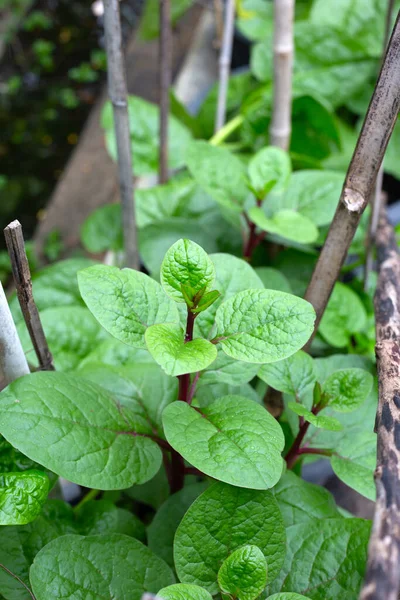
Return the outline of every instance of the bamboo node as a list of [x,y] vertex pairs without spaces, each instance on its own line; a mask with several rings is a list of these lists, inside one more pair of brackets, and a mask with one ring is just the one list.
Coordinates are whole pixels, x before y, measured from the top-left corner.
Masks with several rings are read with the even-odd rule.
[[365,200],[361,193],[356,190],[349,188],[345,188],[343,195],[343,203],[349,212],[360,213],[363,209],[365,204]]

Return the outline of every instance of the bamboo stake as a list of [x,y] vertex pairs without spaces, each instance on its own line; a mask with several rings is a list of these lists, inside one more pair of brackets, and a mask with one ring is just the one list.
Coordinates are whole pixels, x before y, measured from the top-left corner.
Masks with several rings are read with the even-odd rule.
[[[313,305],[317,315],[314,333],[315,334],[324,311],[363,212],[373,191],[379,168],[396,121],[400,106],[400,23],[398,15],[386,55],[364,122],[346,177],[337,209],[305,295],[306,299]],[[306,346],[310,345],[311,339]]]
[[124,240],[125,260],[126,266],[140,270],[140,264],[138,250],[134,195],[131,149],[127,94],[127,89],[122,48],[122,40],[119,7],[119,0],[104,0],[104,19],[106,43],[108,66],[108,84],[109,96],[113,106],[114,123],[118,156],[119,181],[122,210],[122,223]]
[[28,365],[8,304],[1,282],[0,283],[0,375],[0,382],[6,386],[16,379],[30,372]]
[[380,216],[376,239],[378,252],[379,276],[375,299],[376,336],[376,352],[379,386],[379,401],[377,411],[375,431],[377,432],[377,465],[375,473],[377,496],[372,533],[369,544],[367,569],[364,585],[360,595],[360,600],[397,600],[400,592],[399,566],[400,562],[400,258],[394,233],[387,220],[386,214],[383,210]]
[[287,151],[289,149],[291,133],[292,89],[292,78],[294,47],[293,34],[295,0],[274,0],[274,79],[272,116],[270,128],[270,139],[271,145],[277,146]]
[[160,0],[160,37],[159,50],[160,80],[159,84],[160,90],[160,123],[159,168],[159,183],[166,183],[168,179],[168,125],[170,106],[170,99],[169,92],[171,84],[172,37],[171,26],[171,13],[170,0]]
[[4,234],[11,262],[12,270],[18,298],[27,328],[39,362],[39,364],[42,370],[54,370],[53,358],[48,346],[37,307],[34,300],[32,292],[32,284],[30,271],[25,249],[24,241],[21,224],[16,219],[4,229]]
[[235,4],[234,0],[227,0],[226,5],[226,10],[222,46],[219,61],[219,85],[217,110],[215,124],[215,133],[219,131],[224,125],[226,117],[226,107],[230,68],[232,55],[232,51],[234,31]]

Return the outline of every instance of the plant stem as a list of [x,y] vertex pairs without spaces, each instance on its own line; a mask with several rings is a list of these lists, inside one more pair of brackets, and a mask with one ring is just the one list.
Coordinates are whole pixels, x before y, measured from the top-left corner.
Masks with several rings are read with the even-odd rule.
[[209,139],[209,143],[212,145],[217,146],[221,144],[237,129],[241,126],[244,121],[243,115],[238,115],[226,123],[214,136]]
[[22,585],[29,594],[33,600],[37,600],[33,593],[30,589],[19,577],[6,567],[2,564],[0,562],[0,568],[2,569],[17,581]]
[[315,454],[329,457],[332,456],[333,452],[332,450],[320,448],[319,448],[304,447],[299,449],[298,454],[299,455],[311,454]]
[[30,370],[16,329],[1,282],[0,283],[0,321],[1,325],[0,330],[0,374],[3,378],[3,382],[6,386],[11,383],[16,379],[24,375],[29,374]]
[[226,105],[229,76],[230,67],[232,54],[232,50],[234,30],[235,0],[226,0],[226,12],[222,45],[219,62],[219,84],[218,99],[215,126],[215,134],[224,126],[226,115]]
[[122,40],[119,7],[119,0],[104,0],[104,20],[108,68],[108,84],[109,96],[113,107],[114,123],[118,157],[119,182],[122,210],[122,225],[124,241],[125,261],[126,266],[135,269],[140,270],[135,212],[134,191],[129,120],[127,97],[127,89],[122,48]]
[[191,385],[190,386],[188,394],[187,399],[188,404],[191,404],[192,401],[194,396],[197,384],[200,374],[200,372],[197,372],[195,376]]
[[288,469],[292,468],[298,457],[300,452],[300,447],[308,430],[310,423],[305,421],[300,428],[298,433],[290,449],[285,458],[287,465]]
[[181,490],[184,486],[185,468],[183,457],[176,451],[172,449],[171,456],[171,469],[170,490],[171,494],[175,493]]
[[[382,160],[400,109],[400,22],[398,16],[381,71],[347,174],[337,209],[304,298],[313,305],[316,312],[315,333],[323,314],[361,217],[371,195]],[[306,347],[310,346],[312,337]]]
[[287,151],[289,149],[291,132],[292,86],[292,77],[294,46],[293,39],[293,31],[295,0],[274,0],[274,72],[273,103],[272,116],[270,128],[270,139],[271,145],[277,146]]
[[74,508],[74,512],[79,512],[80,509],[88,502],[92,500],[97,499],[96,498],[100,492],[100,491],[95,489],[91,489],[81,500]]
[[159,160],[159,184],[168,182],[168,125],[170,106],[169,90],[171,85],[171,64],[172,52],[171,15],[171,11],[170,0],[160,0],[160,29],[159,52],[159,75],[160,101]]

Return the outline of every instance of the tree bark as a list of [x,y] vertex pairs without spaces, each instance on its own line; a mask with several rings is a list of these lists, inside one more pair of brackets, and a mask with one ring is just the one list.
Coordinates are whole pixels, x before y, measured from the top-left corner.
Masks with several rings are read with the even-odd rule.
[[222,46],[220,54],[219,65],[219,85],[217,109],[215,125],[215,133],[219,131],[224,125],[226,117],[226,108],[230,66],[231,62],[234,31],[235,4],[234,0],[227,0]]
[[0,282],[0,374],[0,390],[5,386],[9,384],[16,379],[30,372],[26,358],[9,308],[6,296]]
[[168,179],[168,126],[170,106],[170,101],[169,92],[171,84],[171,64],[172,49],[171,14],[170,0],[160,0],[160,38],[159,49],[160,103],[160,131],[159,135],[160,139],[159,146],[159,183],[166,183]]
[[277,146],[287,151],[289,149],[291,133],[292,87],[292,78],[294,47],[293,34],[294,20],[295,0],[274,0],[274,77],[272,118],[270,128],[270,141],[272,145]]
[[378,254],[379,276],[375,299],[376,339],[376,352],[379,386],[379,398],[375,429],[377,433],[377,465],[375,473],[377,496],[372,534],[369,545],[367,569],[364,586],[360,595],[360,600],[398,600],[400,588],[399,566],[400,562],[400,258],[393,230],[383,210],[380,216],[376,239]]
[[114,124],[116,138],[118,158],[119,182],[122,210],[122,223],[124,242],[125,263],[129,268],[140,269],[140,264],[138,250],[137,234],[134,199],[133,174],[127,96],[127,89],[122,48],[122,40],[119,7],[119,0],[104,0],[104,18],[108,69],[108,86],[109,96],[113,106]]
[[400,106],[400,24],[398,15],[385,58],[364,122],[346,177],[337,209],[304,298],[313,305],[316,311],[315,334],[335,283],[337,279],[363,212],[373,191],[379,168],[396,121]]

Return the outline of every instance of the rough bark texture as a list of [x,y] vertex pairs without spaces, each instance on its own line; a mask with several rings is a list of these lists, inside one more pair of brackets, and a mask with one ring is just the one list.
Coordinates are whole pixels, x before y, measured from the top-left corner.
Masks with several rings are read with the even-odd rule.
[[285,150],[289,149],[291,133],[292,86],[293,57],[294,53],[293,30],[294,20],[295,0],[274,0],[274,72],[273,103],[272,118],[270,128],[270,140],[272,145],[277,146]]
[[345,258],[363,212],[373,191],[379,168],[396,121],[400,106],[400,25],[398,16],[381,71],[347,174],[337,209],[304,298],[314,306],[317,316],[315,327],[316,331]]
[[227,0],[226,5],[226,11],[223,38],[219,62],[219,85],[217,109],[215,125],[215,133],[225,124],[226,112],[227,92],[228,88],[230,67],[232,55],[232,50],[234,30],[234,26],[235,4],[234,0]]
[[376,337],[376,353],[379,383],[379,398],[375,429],[378,437],[377,454],[377,467],[375,473],[377,496],[372,535],[369,544],[369,555],[364,586],[359,600],[397,600],[400,589],[399,567],[400,563],[400,259],[393,230],[387,221],[386,215],[382,212],[380,218],[376,239],[378,252],[379,276],[375,299]]
[[18,221],[13,221],[4,230],[5,238],[11,262],[13,276],[19,301],[26,325],[40,365],[42,370],[54,370],[53,358],[48,346],[43,329],[38,310],[35,303],[32,292],[32,286],[30,270],[25,250],[22,228]]
[[172,40],[171,27],[171,14],[170,0],[160,0],[160,54],[159,58],[160,72],[160,128],[159,159],[159,183],[166,183],[168,180],[168,124],[170,105],[169,91],[171,86],[171,44]]
[[126,266],[135,269],[140,269],[135,211],[130,133],[127,98],[127,89],[122,46],[122,39],[119,8],[119,0],[104,0],[104,21],[106,38],[108,83],[109,96],[113,106],[114,126],[117,145],[120,194],[122,210],[122,222],[124,245],[124,261]]
[[16,379],[30,372],[26,358],[15,326],[1,282],[0,283],[0,390],[7,385]]

